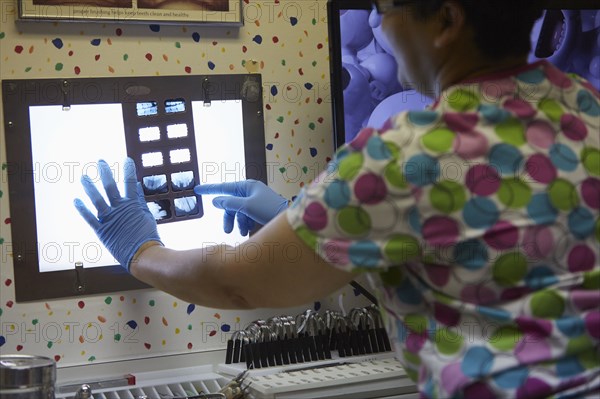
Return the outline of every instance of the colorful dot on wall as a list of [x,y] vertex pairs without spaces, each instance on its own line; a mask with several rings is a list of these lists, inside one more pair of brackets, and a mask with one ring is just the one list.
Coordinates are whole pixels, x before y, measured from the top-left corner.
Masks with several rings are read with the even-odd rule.
[[267,144],[265,148],[270,151],[273,149],[273,144],[269,143],[270,144]]
[[144,322],[147,326],[150,322],[150,318],[147,316],[145,316],[144,318]]
[[244,46],[242,46],[242,52],[245,53],[247,52],[247,48],[244,44]]
[[273,36],[272,39],[273,43],[275,43],[275,44],[279,42],[279,38],[277,36]]
[[61,360],[61,356],[59,355],[55,355],[54,358],[55,362],[59,362]]
[[12,280],[8,278],[7,278],[4,283],[7,287],[11,285],[12,284]]
[[199,42],[201,37],[199,33],[197,32],[193,32],[192,34],[192,38],[194,42],[198,43]]
[[114,334],[113,338],[115,342],[119,342],[121,339],[121,334],[117,333],[115,334]]
[[20,345],[20,344],[16,346],[16,349],[18,352],[23,350],[24,346],[23,348],[23,345]]
[[63,64],[59,62],[59,64],[58,62],[55,66],[55,70],[57,71],[61,71],[62,70],[64,65]]
[[166,318],[163,316],[162,319],[162,323],[164,326],[168,326],[168,322]]
[[154,56],[150,53],[146,53],[145,57],[148,61],[152,61],[153,57]]
[[5,32],[0,32],[0,39],[4,39],[5,35]]
[[153,300],[149,300],[149,306],[154,307],[155,305],[155,300],[151,299]]
[[52,348],[53,344],[53,343],[52,341],[48,341],[47,343],[47,347],[48,349]]
[[188,343],[187,346],[188,350],[191,350],[193,348],[193,344],[192,343]]
[[101,39],[99,38],[95,38],[97,39],[92,39],[90,42],[91,45],[95,46],[99,46],[101,43]]
[[128,60],[129,56],[128,54],[123,54],[123,60],[126,61]]
[[109,297],[106,297],[104,301],[106,303],[104,304],[110,305],[112,302],[112,297],[108,296]]
[[16,46],[15,46],[14,50],[17,54],[21,54],[22,53],[24,48],[22,47],[24,46],[18,45]]
[[229,332],[231,330],[231,326],[228,324],[223,324],[221,327],[221,331],[224,332]]
[[208,64],[208,66],[210,70],[214,70],[215,68],[215,64],[211,61],[209,61]]
[[101,315],[97,316],[97,318],[101,323],[105,323],[107,321],[105,317]]
[[0,347],[2,347],[6,342],[6,338],[4,336],[0,335]]
[[181,43],[178,41],[177,40],[174,44],[176,48],[181,48]]
[[123,33],[123,32],[121,28],[117,28],[115,32],[117,36],[121,36]]
[[295,17],[291,17],[290,20],[290,24],[293,26],[297,25],[298,21],[299,20]]
[[149,29],[153,32],[159,32],[161,28],[161,26],[156,24],[151,24],[150,26],[149,24]]
[[138,326],[136,321],[135,320],[131,320],[126,323],[130,328],[135,330],[137,327]]
[[62,39],[58,38],[56,38],[52,40],[52,44],[58,49],[62,49],[62,48],[64,45]]
[[79,301],[78,303],[78,307],[81,309],[83,309],[85,306],[85,302],[83,301]]
[[184,69],[186,73],[190,74],[192,72],[192,68],[190,66],[186,66]]
[[256,43],[259,44],[261,44],[263,39],[261,35],[258,35],[254,36],[252,40]]
[[191,331],[193,328],[192,324],[188,324],[187,329]]
[[77,76],[78,75],[81,73],[81,70],[79,66],[75,66],[74,68],[74,72]]
[[194,305],[196,304],[189,304],[186,311],[189,316],[193,311],[194,311],[196,306]]
[[92,355],[93,356],[90,356],[87,360],[90,362],[92,362],[96,360],[96,357]]
[[98,61],[99,60],[101,56],[100,54],[96,54],[94,57],[95,61]]
[[210,332],[209,335],[211,337],[215,336],[217,333],[217,332],[218,331],[214,330]]

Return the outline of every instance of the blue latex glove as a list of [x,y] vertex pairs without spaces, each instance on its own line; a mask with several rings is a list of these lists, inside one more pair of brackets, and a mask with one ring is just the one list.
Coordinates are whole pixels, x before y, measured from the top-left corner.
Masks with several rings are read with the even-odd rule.
[[212,194],[223,194],[227,195],[213,198],[213,205],[218,208],[225,210],[223,227],[226,233],[230,233],[233,229],[234,221],[237,217],[239,230],[242,236],[245,236],[254,228],[255,222],[264,225],[287,208],[288,202],[285,198],[276,193],[263,183],[259,181],[249,179],[244,181],[216,184],[208,184],[195,186],[194,190],[197,195]]
[[125,269],[129,270],[131,260],[141,245],[149,241],[156,241],[161,242],[157,231],[156,222],[147,205],[143,195],[141,184],[137,182],[135,165],[132,159],[127,158],[124,164],[125,197],[121,197],[109,166],[105,161],[99,160],[98,165],[101,180],[110,203],[110,207],[106,202],[94,184],[88,176],[82,176],[81,181],[86,193],[98,211],[97,217],[92,214],[80,199],[74,199],[74,205],[81,215],[92,228],[104,245]]

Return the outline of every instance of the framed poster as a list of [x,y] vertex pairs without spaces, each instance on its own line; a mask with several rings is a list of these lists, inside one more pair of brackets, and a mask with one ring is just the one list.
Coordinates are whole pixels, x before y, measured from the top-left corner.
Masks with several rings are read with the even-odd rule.
[[243,25],[241,0],[193,0],[189,1],[177,0],[17,0],[18,6],[19,18],[23,20],[44,20],[83,21],[88,22],[93,21],[123,23],[132,22],[166,24],[206,24],[239,26]]

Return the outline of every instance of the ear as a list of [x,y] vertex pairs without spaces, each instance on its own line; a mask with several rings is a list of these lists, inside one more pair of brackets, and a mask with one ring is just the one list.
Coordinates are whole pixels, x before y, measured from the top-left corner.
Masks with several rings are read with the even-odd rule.
[[434,47],[439,48],[450,44],[461,37],[461,34],[466,25],[466,17],[464,8],[456,1],[451,0],[443,2],[443,3],[438,12],[438,30],[437,34],[434,38]]

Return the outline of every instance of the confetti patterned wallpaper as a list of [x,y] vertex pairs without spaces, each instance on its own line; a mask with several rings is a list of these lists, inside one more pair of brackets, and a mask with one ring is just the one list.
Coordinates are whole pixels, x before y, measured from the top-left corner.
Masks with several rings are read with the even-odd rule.
[[[271,187],[290,199],[325,166],[333,149],[332,143],[326,8],[326,0],[243,0],[244,26],[240,28],[222,27],[103,23],[37,22],[17,23],[14,1],[0,0],[2,15],[0,22],[0,78],[5,79],[176,75],[218,73],[261,73],[263,79],[267,161],[277,166],[269,177]],[[229,333],[242,328],[250,321],[283,312],[265,310],[248,312],[220,311],[202,308],[183,302],[155,290],[132,291],[107,295],[17,304],[14,299],[14,289],[4,132],[1,123],[0,142],[1,181],[0,188],[0,349],[1,353],[28,353],[52,357],[61,365],[77,365],[122,359],[223,348]],[[337,295],[308,306],[336,308]],[[343,292],[350,301],[357,299],[350,289]]]

